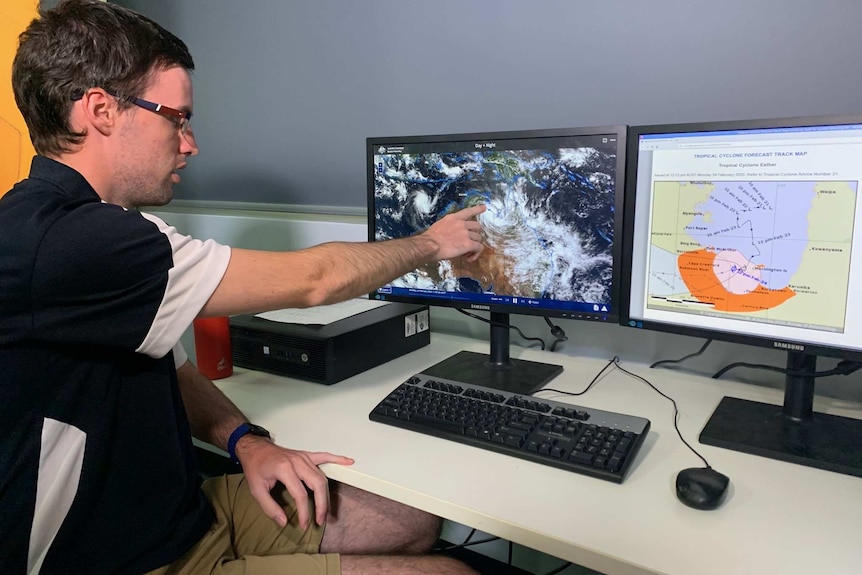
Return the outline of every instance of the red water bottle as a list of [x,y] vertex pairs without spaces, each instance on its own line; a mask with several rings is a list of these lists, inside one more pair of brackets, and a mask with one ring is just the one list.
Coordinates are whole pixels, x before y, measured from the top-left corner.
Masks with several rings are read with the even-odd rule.
[[197,365],[199,371],[212,380],[228,377],[233,373],[233,367],[229,323],[229,318],[225,316],[206,318],[198,318],[193,321],[193,326]]

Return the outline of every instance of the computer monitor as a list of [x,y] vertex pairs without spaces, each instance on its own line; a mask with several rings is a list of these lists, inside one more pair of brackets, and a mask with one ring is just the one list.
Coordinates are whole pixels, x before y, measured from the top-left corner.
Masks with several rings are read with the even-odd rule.
[[862,421],[813,412],[814,376],[817,356],[828,356],[854,362],[862,360],[862,206],[859,197],[862,174],[862,116],[805,118],[629,127],[621,324],[628,326],[787,350],[787,374],[783,407],[724,397],[699,436],[703,443],[862,477]]
[[621,221],[626,127],[611,126],[524,131],[368,138],[367,143],[369,242],[414,235],[446,214],[476,204],[487,204],[487,210],[479,216],[485,248],[478,261],[447,260],[415,270],[369,294],[372,299],[426,304],[490,312],[490,354],[480,354],[464,351],[422,372],[430,375],[520,393],[532,393],[562,371],[562,366],[511,358],[509,348],[509,313],[616,323],[618,319],[619,244],[616,240]]

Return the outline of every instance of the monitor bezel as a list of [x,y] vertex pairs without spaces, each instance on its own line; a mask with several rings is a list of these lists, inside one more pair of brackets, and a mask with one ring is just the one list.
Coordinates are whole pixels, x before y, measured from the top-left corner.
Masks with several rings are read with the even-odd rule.
[[368,242],[376,241],[375,232],[376,228],[374,204],[374,152],[379,146],[420,143],[462,142],[513,139],[529,139],[609,135],[617,138],[617,150],[614,198],[614,239],[612,247],[612,284],[610,292],[610,312],[573,311],[542,307],[526,307],[510,304],[477,304],[445,298],[410,296],[399,294],[381,294],[377,289],[371,292],[368,298],[396,302],[411,303],[475,311],[598,321],[605,323],[618,323],[620,316],[620,288],[622,247],[621,236],[623,220],[627,140],[627,125],[595,126],[505,131],[377,137],[366,138],[367,208]]
[[665,124],[633,125],[628,128],[626,180],[624,199],[622,235],[622,278],[628,278],[621,287],[620,314],[620,325],[632,328],[676,334],[772,349],[785,352],[792,352],[857,361],[862,360],[862,350],[832,345],[825,345],[792,339],[774,338],[708,328],[701,328],[685,325],[633,317],[631,307],[634,248],[634,221],[637,196],[637,180],[639,156],[639,144],[641,135],[786,128],[793,128],[855,124],[862,125],[862,114],[854,115],[836,115],[808,116]]

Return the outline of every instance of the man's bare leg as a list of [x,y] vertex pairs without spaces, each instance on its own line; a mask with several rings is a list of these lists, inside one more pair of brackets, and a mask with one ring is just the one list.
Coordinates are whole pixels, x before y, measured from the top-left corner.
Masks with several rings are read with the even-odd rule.
[[475,571],[450,557],[421,555],[429,552],[440,535],[441,520],[433,515],[341,483],[330,482],[331,510],[320,549],[320,553],[341,553],[342,575],[389,574],[411,575],[428,574],[476,575]]
[[408,554],[413,555],[427,553],[438,539],[442,521],[436,516],[347,485],[330,481],[330,513],[321,546],[321,552],[334,552],[346,554]]

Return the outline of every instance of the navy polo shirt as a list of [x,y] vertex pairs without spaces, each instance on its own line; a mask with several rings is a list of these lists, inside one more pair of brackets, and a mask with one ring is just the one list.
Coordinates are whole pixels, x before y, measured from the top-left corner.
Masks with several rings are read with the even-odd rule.
[[201,492],[187,417],[179,392],[172,349],[220,282],[230,259],[230,247],[185,237],[156,217],[104,203],[80,173],[52,159],[36,156],[29,176],[0,199],[0,522],[0,569],[9,573],[141,573],[174,561],[199,540],[213,521],[212,510]]

